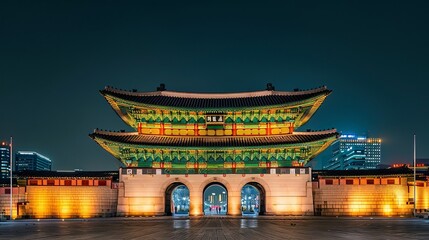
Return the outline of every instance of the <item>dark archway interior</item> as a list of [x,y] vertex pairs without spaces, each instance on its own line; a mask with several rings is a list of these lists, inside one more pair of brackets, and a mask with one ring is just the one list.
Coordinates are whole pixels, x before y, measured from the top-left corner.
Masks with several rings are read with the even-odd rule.
[[259,191],[260,195],[260,206],[259,215],[265,215],[266,213],[266,197],[265,190],[262,185],[256,182],[250,182],[244,185],[250,185],[254,187]]
[[180,185],[187,186],[182,183],[178,182],[175,182],[168,186],[165,192],[165,215],[170,216],[172,216],[173,212],[172,214],[171,207],[172,193],[176,187],[180,186],[182,186]]

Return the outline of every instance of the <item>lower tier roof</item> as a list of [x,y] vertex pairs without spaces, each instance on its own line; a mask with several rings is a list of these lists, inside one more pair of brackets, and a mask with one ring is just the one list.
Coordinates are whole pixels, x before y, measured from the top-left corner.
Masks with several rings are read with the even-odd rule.
[[292,144],[313,142],[331,138],[338,138],[339,135],[335,129],[330,130],[311,132],[296,132],[292,134],[282,135],[258,136],[221,136],[217,137],[213,136],[171,136],[149,135],[145,135],[136,133],[112,132],[96,130],[89,136],[95,140],[101,140],[101,139],[109,141],[130,144],[153,146],[163,146],[186,147],[238,147],[261,146]]

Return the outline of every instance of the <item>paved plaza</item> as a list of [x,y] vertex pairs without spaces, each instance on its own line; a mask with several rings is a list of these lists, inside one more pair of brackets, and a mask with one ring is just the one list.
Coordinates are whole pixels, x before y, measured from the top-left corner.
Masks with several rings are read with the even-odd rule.
[[130,218],[79,219],[59,220],[23,220],[0,222],[0,239],[178,239],[292,239],[429,239],[429,220],[414,218],[381,218],[357,217],[339,218],[317,217],[266,217],[252,218],[230,217],[199,217],[183,218],[161,217],[136,217]]

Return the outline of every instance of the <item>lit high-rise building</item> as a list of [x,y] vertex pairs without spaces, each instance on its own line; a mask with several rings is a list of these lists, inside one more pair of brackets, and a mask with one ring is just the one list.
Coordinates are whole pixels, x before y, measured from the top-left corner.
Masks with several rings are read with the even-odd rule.
[[365,169],[365,155],[364,150],[358,149],[348,149],[333,156],[328,162],[328,163],[323,166],[323,169],[330,170],[354,170]]
[[15,156],[15,171],[27,170],[44,171],[46,170],[51,171],[52,165],[52,163],[50,159],[36,152],[30,151],[18,151]]
[[336,170],[363,169],[376,169],[381,161],[381,138],[371,138],[366,135],[348,134],[342,134],[338,140],[333,143],[333,155],[331,159],[323,166],[323,169]]
[[9,178],[10,174],[10,147],[8,143],[9,142],[2,141],[0,145],[0,179]]

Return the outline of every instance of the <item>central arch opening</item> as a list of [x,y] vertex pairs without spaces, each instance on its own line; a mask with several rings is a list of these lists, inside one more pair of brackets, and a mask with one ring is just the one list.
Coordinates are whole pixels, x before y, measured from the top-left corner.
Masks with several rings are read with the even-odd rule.
[[203,207],[204,215],[225,215],[227,214],[228,206],[228,193],[226,189],[226,187],[219,183],[212,183],[207,186],[204,190],[203,195]]
[[169,186],[166,190],[165,198],[165,209],[166,215],[179,216],[189,216],[190,201],[190,197],[189,190],[184,184],[180,183],[173,183],[173,184]]

